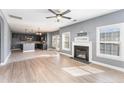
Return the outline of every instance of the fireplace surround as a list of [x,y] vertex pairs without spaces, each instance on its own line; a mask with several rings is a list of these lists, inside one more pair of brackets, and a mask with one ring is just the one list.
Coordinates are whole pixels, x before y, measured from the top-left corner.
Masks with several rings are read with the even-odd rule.
[[92,60],[92,42],[88,40],[87,41],[81,38],[80,40],[76,40],[73,42],[72,43],[72,57],[75,59],[81,61],[79,62],[90,63]]

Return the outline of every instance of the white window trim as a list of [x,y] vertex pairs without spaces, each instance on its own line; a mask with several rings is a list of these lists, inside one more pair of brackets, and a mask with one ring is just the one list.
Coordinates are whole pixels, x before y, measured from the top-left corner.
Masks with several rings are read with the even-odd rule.
[[[63,32],[62,35],[62,50],[69,51],[70,51],[70,45],[71,42],[70,38],[71,40],[70,32]],[[64,46],[64,42],[63,37],[64,34],[69,34],[69,48],[65,48]]]
[[54,43],[53,39],[54,37],[55,39],[56,35],[52,35],[52,47],[56,48],[55,47],[54,44],[53,41]]
[[[58,35],[53,35],[52,38],[52,47],[55,48],[57,48],[55,49],[59,51],[60,50],[60,46],[57,46],[57,43],[58,43],[56,39],[56,41],[53,41],[53,37],[55,37],[57,40],[58,38],[57,37],[59,37],[59,43],[60,45],[60,36]],[[54,47],[53,42],[56,43],[56,45]]]
[[[96,30],[97,31],[96,34],[96,53],[98,57],[111,59],[120,61],[124,61],[124,48],[123,50],[124,44],[124,30],[123,32],[124,28],[124,23],[120,23],[118,24],[109,25],[105,26],[97,27]],[[120,55],[118,56],[111,55],[105,54],[101,54],[100,51],[100,33],[99,29],[104,27],[119,27],[120,29],[120,43],[119,41],[120,46],[120,50],[119,51]],[[116,43],[116,42],[115,41],[115,43]]]

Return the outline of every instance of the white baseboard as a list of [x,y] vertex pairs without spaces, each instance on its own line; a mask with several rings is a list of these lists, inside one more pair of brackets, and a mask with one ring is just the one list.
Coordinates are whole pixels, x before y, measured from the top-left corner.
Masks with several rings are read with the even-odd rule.
[[[124,68],[114,66],[100,62],[91,60],[89,61],[92,62],[92,63],[100,65],[106,67],[113,69],[118,70],[122,72],[124,72]],[[65,56],[72,57],[72,55],[66,53],[60,52],[60,54],[67,55]]]
[[5,61],[0,64],[0,65],[4,65],[7,64],[9,58],[11,54],[11,51],[6,58]]
[[72,55],[66,53],[60,52],[59,53],[69,57],[72,57]]
[[[114,66],[110,65],[100,62],[91,60],[92,63],[96,64],[107,67],[113,69],[118,70],[124,72],[124,68]],[[5,65],[7,62],[11,54],[11,51],[6,58],[5,61],[0,64],[1,65]],[[58,53],[65,55],[69,57],[72,57],[72,55],[66,53],[60,52]],[[31,52],[31,51],[30,50],[30,52]]]
[[118,70],[122,72],[124,72],[124,68],[114,66],[110,65],[100,62],[94,61],[92,60],[91,62],[95,64],[96,64],[106,67],[113,69]]
[[26,50],[28,51],[23,51],[23,53],[28,52],[34,52],[36,50]]

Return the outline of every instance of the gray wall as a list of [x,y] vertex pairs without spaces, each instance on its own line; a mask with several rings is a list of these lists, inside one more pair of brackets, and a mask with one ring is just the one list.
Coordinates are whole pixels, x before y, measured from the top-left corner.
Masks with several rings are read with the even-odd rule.
[[11,54],[11,32],[8,24],[4,16],[1,11],[0,9],[0,16],[1,30],[1,62],[4,62],[7,57],[9,54],[10,52]]
[[[93,45],[92,46],[92,50],[93,48],[92,53],[93,59],[94,61],[98,61],[103,63],[113,65],[113,66],[124,67],[124,62],[120,61],[113,60],[105,58],[101,58],[96,56],[96,27],[107,25],[118,23],[124,22],[124,10],[120,10],[118,11],[113,13],[98,17],[85,21],[78,23],[68,26],[61,28],[59,32],[60,34],[60,49],[62,49],[62,39],[61,39],[63,31],[64,32],[69,32],[67,31],[71,32],[71,41],[75,40],[74,39],[75,36],[76,38],[77,33],[83,30],[84,31],[88,32],[89,38]],[[72,49],[69,51],[65,51],[61,50],[61,52],[67,53],[70,54],[72,53]],[[72,45],[72,42],[71,43]]]
[[[1,42],[0,43],[1,43],[1,49],[0,50],[1,50],[0,52],[1,52],[1,60],[0,63],[4,61],[4,50],[3,49],[4,48],[4,36],[3,35],[4,35],[4,21],[3,18],[1,17],[1,14],[0,14],[0,26],[1,26]],[[1,13],[1,12],[0,12]]]
[[52,33],[50,32],[48,33],[47,34],[47,48],[51,48],[52,46]]
[[0,22],[0,63],[1,61],[1,20]]

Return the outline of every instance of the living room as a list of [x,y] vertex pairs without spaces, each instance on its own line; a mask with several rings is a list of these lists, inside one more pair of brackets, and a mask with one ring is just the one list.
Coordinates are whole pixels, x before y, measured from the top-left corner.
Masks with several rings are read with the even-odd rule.
[[60,83],[64,82],[69,83],[69,82],[74,83],[92,83],[92,82],[96,83],[98,82],[103,83],[107,82],[112,83],[124,82],[124,79],[120,78],[124,76],[124,67],[123,63],[124,59],[124,51],[123,47],[124,45],[123,38],[124,40],[123,34],[124,35],[123,29],[124,21],[124,9],[1,9],[0,11],[1,19],[0,17],[1,27],[1,55],[0,59],[1,59],[0,75],[1,77],[0,82],[7,82],[24,83],[39,82],[37,83],[46,82],[50,83],[52,82],[56,82]]

